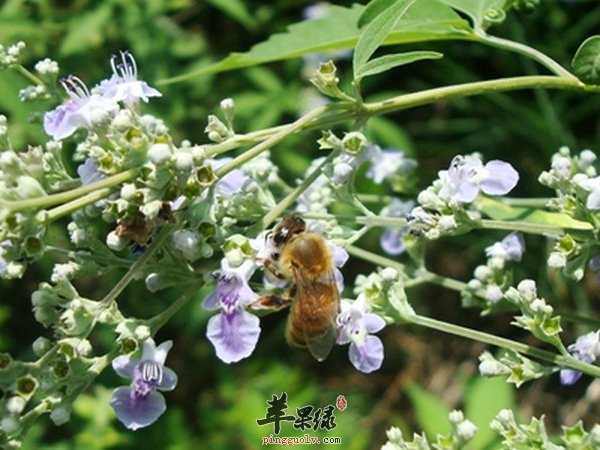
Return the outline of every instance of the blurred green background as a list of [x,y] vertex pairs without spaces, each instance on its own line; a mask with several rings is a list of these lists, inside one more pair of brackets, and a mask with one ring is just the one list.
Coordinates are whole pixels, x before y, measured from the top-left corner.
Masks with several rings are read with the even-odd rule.
[[[285,313],[263,318],[261,340],[252,358],[230,366],[219,361],[204,334],[209,315],[200,308],[206,289],[160,332],[157,341],[172,339],[175,344],[166,363],[181,377],[176,391],[166,394],[168,411],[153,427],[130,433],[117,422],[108,404],[112,388],[124,383],[109,369],[99,377],[98,383],[76,402],[72,422],[57,429],[45,418],[37,422],[24,442],[23,449],[135,449],[149,446],[159,449],[256,449],[273,430],[255,423],[264,416],[270,396],[287,391],[289,411],[308,404],[323,408],[343,393],[349,404],[345,411],[336,411],[336,430],[312,435],[341,436],[343,449],[379,448],[385,440],[385,430],[394,424],[406,431],[448,432],[447,411],[460,407],[481,429],[474,448],[494,448],[494,438],[486,425],[501,407],[516,407],[522,418],[544,414],[551,433],[582,418],[588,427],[598,420],[600,409],[587,388],[588,378],[569,389],[560,387],[555,376],[533,383],[516,392],[502,381],[477,378],[477,358],[485,346],[415,328],[392,327],[380,333],[387,352],[382,369],[368,376],[355,371],[347,359],[347,347],[337,347],[325,363],[316,363],[308,353],[287,348],[283,336]],[[0,7],[0,42],[6,45],[22,39],[27,43],[26,62],[32,64],[47,55],[61,63],[61,75],[76,74],[90,85],[108,76],[110,55],[128,48],[136,58],[141,78],[160,89],[164,95],[143,108],[164,119],[176,141],[206,142],[204,131],[207,115],[215,112],[221,99],[232,96],[236,104],[236,131],[241,133],[286,122],[296,117],[314,93],[306,79],[304,61],[295,60],[199,78],[178,84],[159,85],[159,81],[220,60],[233,51],[244,51],[302,18],[303,10],[313,3],[305,1],[179,0],[4,0]],[[510,161],[522,175],[516,196],[547,196],[552,194],[534,182],[560,145],[569,145],[573,151],[596,149],[600,132],[600,104],[595,97],[566,92],[526,91],[441,102],[375,119],[369,125],[370,138],[382,147],[397,146],[419,160],[419,188],[425,187],[455,154],[480,151],[486,159],[501,158]],[[465,42],[440,42],[410,47],[437,50],[447,55],[440,61],[412,65],[366,81],[364,87],[367,99],[376,99],[431,87],[513,75],[543,73],[542,69],[514,54]],[[530,44],[567,66],[581,41],[598,30],[600,11],[597,1],[546,1],[528,15],[515,14],[491,32]],[[21,358],[31,357],[30,343],[46,331],[33,320],[29,296],[50,273],[52,260],[30,268],[22,281],[1,284],[0,323],[0,349]],[[528,251],[514,279],[538,278],[541,294],[558,309],[593,315],[598,289],[593,276],[580,284],[566,283],[559,275],[547,273],[541,258],[548,249],[542,238],[527,238]],[[524,334],[510,326],[510,315],[481,318],[478,311],[461,309],[458,294],[427,286],[408,293],[419,312],[519,340]],[[475,266],[483,260],[483,249],[504,235],[497,233],[479,233],[432,243],[427,250],[430,270],[468,281]],[[27,84],[15,72],[0,72],[0,112],[8,116],[13,146],[20,149],[46,141],[38,122],[28,120],[32,112],[53,106],[21,104],[16,92]],[[285,179],[294,182],[318,153],[315,132],[289,138],[271,153]],[[119,299],[125,313],[148,318],[178,296],[171,290],[148,296],[141,282],[135,282]],[[81,280],[77,285],[83,295],[99,299],[121,275],[116,272],[100,280]],[[372,266],[352,259],[345,270],[347,285]],[[108,350],[114,339],[107,329],[94,335],[94,347]],[[370,232],[360,244],[378,252],[379,231]],[[351,74],[349,61],[338,61],[342,82],[347,84]],[[361,177],[358,191],[387,193]],[[588,329],[568,325],[565,341]],[[51,231],[67,246],[64,223]],[[284,423],[281,436],[303,435]]]

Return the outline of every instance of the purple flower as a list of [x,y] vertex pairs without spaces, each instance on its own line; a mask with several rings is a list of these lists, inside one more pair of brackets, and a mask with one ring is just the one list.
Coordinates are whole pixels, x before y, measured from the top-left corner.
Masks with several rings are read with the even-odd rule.
[[[215,190],[218,195],[225,197],[230,197],[241,193],[246,183],[249,178],[239,169],[234,169],[221,178],[215,185]],[[233,159],[231,158],[223,158],[218,160],[210,160],[209,163],[212,169],[215,170],[223,166]]]
[[169,391],[174,389],[177,383],[177,376],[173,370],[163,366],[168,352],[172,346],[172,341],[166,341],[156,347],[154,339],[150,338],[144,341],[141,359],[132,358],[126,355],[119,356],[113,360],[112,365],[118,375],[132,380],[131,386],[121,387],[114,390],[110,403],[120,421],[129,429],[134,430],[145,427],[153,423],[166,411],[164,396],[155,390]]
[[486,254],[489,258],[496,257],[504,260],[521,261],[522,255],[525,249],[525,243],[522,233],[514,232],[505,237],[501,242],[497,242],[485,249]]
[[384,357],[384,351],[382,342],[379,338],[370,334],[380,331],[385,325],[385,320],[376,314],[368,312],[368,305],[363,294],[360,294],[354,302],[343,300],[341,303],[341,311],[337,318],[337,322],[339,329],[337,343],[341,345],[350,343],[349,352],[349,359],[356,369],[364,373],[370,373],[380,368]]
[[151,87],[145,82],[137,79],[137,66],[134,58],[128,51],[120,52],[121,62],[117,63],[118,56],[113,55],[111,59],[111,63],[113,74],[109,80],[104,80],[99,84],[98,89],[102,97],[113,102],[117,102],[121,101],[129,107],[137,104],[141,98],[144,102],[148,102],[148,97],[159,97],[163,95],[157,90]]
[[81,127],[89,129],[105,121],[118,109],[118,105],[114,102],[106,99],[96,94],[91,94],[83,82],[78,77],[70,76],[60,81],[62,85],[69,97],[67,101],[51,111],[45,114],[43,124],[45,132],[57,140],[63,139],[74,133],[77,129]]
[[204,308],[210,310],[221,309],[221,312],[210,319],[207,328],[207,336],[215,348],[217,356],[226,363],[236,362],[249,356],[253,351],[257,344],[260,332],[259,318],[245,311],[244,307],[253,301],[259,296],[248,286],[248,281],[256,266],[252,260],[247,260],[238,267],[234,268],[231,267],[225,258],[221,265],[221,270],[215,274],[218,278],[215,292],[206,297],[203,303]]
[[[600,330],[583,335],[577,338],[576,342],[568,347],[568,350],[573,357],[586,363],[593,363],[600,353]],[[560,372],[560,381],[562,385],[572,385],[583,375],[578,371],[571,369],[562,369]]]
[[402,151],[394,149],[389,149],[383,150],[378,146],[372,146],[369,153],[372,163],[366,174],[367,177],[372,179],[377,184],[381,184],[384,180],[392,178],[397,175],[405,176],[415,169],[417,164],[415,160],[406,158]]
[[[397,255],[402,254],[405,250],[404,244],[402,239],[404,235],[408,233],[409,229],[406,225],[406,227],[386,227],[380,239],[380,245],[385,252],[391,255]],[[413,209],[414,205],[414,201],[403,201],[394,197],[389,206],[384,209],[381,213],[382,216],[391,217],[407,218]]]
[[82,185],[87,185],[101,180],[105,176],[98,169],[98,167],[94,160],[88,157],[84,162],[78,166],[77,171]]
[[439,194],[441,198],[448,200],[452,199],[461,203],[470,203],[476,198],[480,190],[489,195],[504,195],[514,188],[519,180],[519,176],[515,169],[508,163],[497,160],[490,161],[484,166],[481,160],[475,157],[466,157],[459,155],[454,157],[448,170],[439,172],[439,177],[443,183]]

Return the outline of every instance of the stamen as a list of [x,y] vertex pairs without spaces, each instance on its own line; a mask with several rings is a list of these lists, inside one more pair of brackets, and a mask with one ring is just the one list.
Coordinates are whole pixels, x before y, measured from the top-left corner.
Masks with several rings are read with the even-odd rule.
[[155,361],[148,360],[142,362],[141,373],[141,380],[147,383],[154,385],[160,384],[162,380],[163,374],[163,370],[161,364]]
[[69,76],[60,80],[60,82],[63,87],[68,95],[73,98],[82,98],[89,97],[90,93],[87,87],[82,80],[75,76],[69,74]]

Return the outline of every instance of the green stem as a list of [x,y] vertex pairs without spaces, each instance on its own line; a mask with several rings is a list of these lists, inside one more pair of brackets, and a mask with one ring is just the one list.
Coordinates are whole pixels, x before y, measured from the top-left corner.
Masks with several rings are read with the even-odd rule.
[[8,201],[0,202],[0,205],[12,213],[24,210],[44,208],[64,203],[80,197],[87,194],[106,188],[110,188],[132,179],[138,174],[139,169],[131,169],[101,180],[71,190],[50,195],[17,201]]
[[521,207],[546,208],[551,198],[515,198],[505,197],[500,199],[501,202],[507,205]]
[[346,251],[350,254],[364,260],[383,267],[391,267],[395,269],[401,273],[406,273],[407,269],[405,265],[396,261],[376,254],[355,246],[351,245],[346,247]]
[[107,188],[93,192],[71,201],[56,207],[46,212],[44,216],[43,220],[46,225],[51,223],[60,218],[68,215],[90,204],[92,204],[108,196],[112,191],[111,189]]
[[14,67],[17,72],[18,72],[30,81],[36,85],[45,86],[45,84],[40,78],[35,75],[30,71],[20,64]]
[[520,231],[526,233],[547,235],[558,236],[564,234],[565,232],[564,228],[557,226],[546,224],[542,224],[520,221],[508,221],[483,219],[478,222],[483,229],[505,230],[510,231]]
[[386,114],[392,112],[432,103],[441,100],[498,92],[537,88],[556,89],[567,89],[581,91],[598,91],[600,88],[586,85],[576,79],[553,76],[520,76],[460,84],[436,88],[398,96],[383,101],[363,104],[364,113],[372,115]]
[[151,330],[151,334],[153,335],[161,328],[180,310],[193,298],[202,285],[202,283],[196,283],[184,292],[185,293],[172,303],[163,311],[150,319],[149,318],[148,324]]
[[476,34],[480,42],[494,47],[512,51],[532,59],[536,61],[558,76],[570,80],[578,81],[575,76],[551,58],[538,50],[521,43],[498,37],[489,35],[482,31],[476,32]]
[[268,213],[264,217],[256,226],[256,229],[263,230],[276,219],[295,202],[318,177],[322,174],[323,170],[339,153],[338,151],[332,151],[319,166],[312,171],[298,186],[283,199]]
[[600,377],[600,367],[585,363],[570,356],[560,355],[544,350],[521,343],[497,336],[479,331],[418,315],[409,319],[412,323],[446,333],[467,338],[517,352],[523,354],[546,361],[561,367],[568,367],[595,377]]
[[120,295],[120,294],[127,286],[138,274],[141,269],[151,258],[154,254],[162,245],[175,229],[174,225],[166,225],[158,234],[154,240],[118,282],[105,296],[101,301],[101,306],[106,307]]
[[312,121],[326,112],[328,108],[325,106],[316,108],[292,123],[279,128],[278,131],[262,142],[241,154],[215,171],[216,178],[221,178],[226,174],[237,168],[283,140],[291,134],[304,128],[306,124]]

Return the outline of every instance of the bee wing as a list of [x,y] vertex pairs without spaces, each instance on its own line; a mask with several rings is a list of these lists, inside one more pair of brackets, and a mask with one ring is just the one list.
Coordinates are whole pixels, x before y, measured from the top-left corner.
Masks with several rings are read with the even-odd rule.
[[327,357],[336,341],[337,333],[336,318],[340,308],[340,299],[333,271],[317,280],[308,280],[297,270],[293,270],[296,282],[296,290],[294,308],[297,308],[302,321],[302,329],[304,341],[310,352],[318,361],[322,361]]

